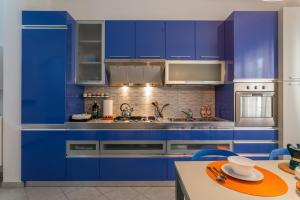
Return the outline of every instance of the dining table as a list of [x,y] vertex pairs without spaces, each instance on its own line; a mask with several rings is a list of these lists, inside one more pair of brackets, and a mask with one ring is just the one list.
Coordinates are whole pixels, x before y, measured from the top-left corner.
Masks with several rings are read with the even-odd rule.
[[206,172],[206,167],[211,162],[207,161],[181,161],[175,162],[176,170],[176,200],[263,200],[261,199],[270,200],[300,200],[300,196],[296,189],[296,184],[297,180],[294,175],[289,173],[285,172],[278,168],[278,164],[284,162],[289,162],[287,161],[277,160],[273,161],[255,161],[257,166],[261,167],[270,171],[274,173],[278,176],[285,181],[288,187],[288,191],[284,194],[280,196],[272,197],[267,197],[255,196],[242,193],[229,189],[223,186],[219,183],[211,179]]

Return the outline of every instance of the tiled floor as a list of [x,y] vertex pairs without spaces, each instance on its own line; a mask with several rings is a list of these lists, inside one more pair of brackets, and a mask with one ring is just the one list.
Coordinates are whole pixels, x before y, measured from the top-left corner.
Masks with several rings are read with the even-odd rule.
[[175,200],[175,187],[24,187],[26,188],[10,189],[0,189],[0,200]]

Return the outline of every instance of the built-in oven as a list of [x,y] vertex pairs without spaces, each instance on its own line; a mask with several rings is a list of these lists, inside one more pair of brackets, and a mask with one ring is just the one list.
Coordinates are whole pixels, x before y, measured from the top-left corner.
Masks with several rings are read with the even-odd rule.
[[95,157],[99,156],[100,148],[99,148],[100,146],[99,141],[95,140],[96,141],[84,140],[69,140],[67,141],[66,142],[66,153],[67,157]]
[[235,118],[236,126],[241,127],[273,127],[277,125],[277,94],[276,83],[269,82],[271,83],[235,83]]

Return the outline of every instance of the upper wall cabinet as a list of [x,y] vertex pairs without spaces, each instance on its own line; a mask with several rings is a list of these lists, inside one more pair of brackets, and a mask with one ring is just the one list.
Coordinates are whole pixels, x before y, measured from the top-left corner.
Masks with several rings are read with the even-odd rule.
[[160,59],[165,58],[165,23],[162,21],[137,21],[136,24],[136,57],[142,59]]
[[[65,117],[65,71],[68,63],[67,42],[67,25],[52,25],[57,22],[60,23],[62,12],[53,12],[44,14],[40,12],[23,12],[23,22],[25,26],[22,31],[22,123],[41,124],[60,124],[64,123]],[[54,20],[52,24],[49,21],[50,19],[49,15],[54,16]],[[34,17],[39,20],[36,22],[34,21]],[[30,23],[36,26],[32,27]],[[51,25],[47,27],[48,23]]]
[[133,21],[106,21],[105,26],[105,32],[106,42],[105,46],[106,58],[111,59],[128,59],[135,58],[135,22]]
[[78,21],[78,45],[77,68],[76,73],[77,71],[76,82],[79,84],[91,85],[100,84],[105,84],[105,79],[104,56],[104,48],[103,44],[104,36],[104,21]]
[[166,58],[172,60],[194,60],[195,58],[195,22],[191,21],[167,21],[166,24]]
[[196,24],[196,59],[199,60],[223,60],[224,58],[224,22],[222,21],[197,21]]
[[278,13],[273,11],[262,12],[258,11],[241,11],[239,12],[235,12],[227,19],[225,28],[226,50],[226,60],[230,63],[234,63],[234,79],[277,79],[278,75]]
[[[83,104],[79,94],[82,95],[82,88],[75,85],[75,77],[74,73],[75,65],[75,21],[67,12],[59,11],[23,11],[22,14],[23,27],[22,32],[22,92],[21,96],[22,102],[22,124],[62,124],[74,113],[82,112]],[[75,109],[73,105],[78,105]]]

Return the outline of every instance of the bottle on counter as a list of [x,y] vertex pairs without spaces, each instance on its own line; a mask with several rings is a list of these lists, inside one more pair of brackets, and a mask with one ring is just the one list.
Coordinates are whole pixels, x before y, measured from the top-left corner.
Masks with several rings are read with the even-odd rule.
[[100,112],[100,108],[96,101],[95,101],[92,107],[92,118],[94,119],[98,119],[99,117]]

